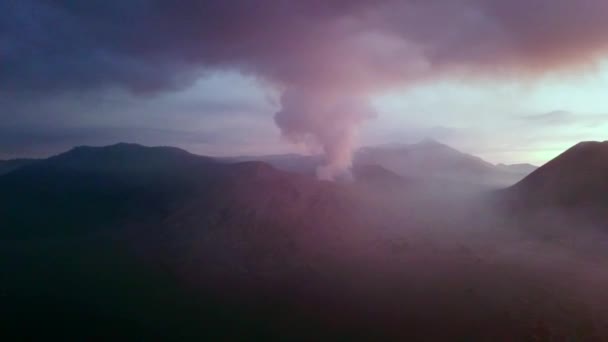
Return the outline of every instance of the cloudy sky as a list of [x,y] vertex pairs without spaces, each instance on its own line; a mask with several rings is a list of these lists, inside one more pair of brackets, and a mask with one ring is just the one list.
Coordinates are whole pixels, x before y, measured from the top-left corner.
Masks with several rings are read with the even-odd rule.
[[416,141],[429,136],[493,162],[522,162],[543,163],[580,140],[608,140],[608,6],[604,0],[386,0],[374,1],[352,0],[209,0],[205,1],[119,0],[7,0],[0,2],[0,159],[25,156],[45,156],[82,144],[101,145],[122,141],[179,146],[200,154],[219,155],[265,154],[298,151],[326,153],[329,174],[348,165],[353,146]]

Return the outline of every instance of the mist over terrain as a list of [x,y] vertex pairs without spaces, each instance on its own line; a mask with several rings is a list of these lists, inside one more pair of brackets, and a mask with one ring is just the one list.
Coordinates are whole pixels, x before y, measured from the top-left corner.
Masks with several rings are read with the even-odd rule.
[[[357,154],[350,178],[331,183],[316,178],[317,157],[275,156],[269,162],[216,159],[194,155],[180,149],[123,144],[101,147],[78,147],[60,155],[22,165],[0,177],[0,246],[2,335],[17,337],[112,338],[189,340],[195,338],[298,340],[338,339],[443,340],[602,340],[608,337],[606,294],[608,250],[607,143],[580,143],[513,186],[502,188],[489,185],[485,176],[502,168],[435,142],[426,141],[416,145],[362,149]],[[286,171],[270,166],[282,163],[293,169]]]
[[608,133],[608,0],[1,0],[0,5],[0,341],[43,340],[290,341],[608,341]]
[[[472,185],[490,188],[499,188],[513,185],[535,170],[536,166],[528,164],[507,165],[503,164],[494,165],[470,154],[463,153],[435,140],[428,138],[414,144],[390,144],[368,147],[363,147],[355,151],[353,160],[354,170],[366,166],[377,166],[402,177],[415,178],[419,181],[450,181],[454,183],[468,183]],[[229,162],[258,160],[266,162],[278,169],[291,172],[312,175],[325,163],[325,157],[321,155],[306,155],[288,154],[286,155],[249,156],[224,159]]]

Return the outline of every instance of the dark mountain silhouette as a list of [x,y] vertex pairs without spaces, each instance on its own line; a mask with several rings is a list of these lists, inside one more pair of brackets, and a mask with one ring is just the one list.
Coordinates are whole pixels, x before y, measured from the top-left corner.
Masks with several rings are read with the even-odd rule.
[[213,174],[213,159],[196,156],[175,148],[147,148],[132,144],[118,144],[106,147],[77,147],[67,152],[23,167],[13,172],[0,177],[0,212],[7,226],[0,232],[1,236],[22,236],[45,234],[56,235],[86,231],[107,226],[119,220],[123,221],[140,218],[152,219],[167,210],[167,204],[194,191],[194,185],[203,187],[206,174]]
[[0,214],[7,226],[0,233],[4,237],[25,237],[29,236],[74,234],[136,222],[156,222],[172,215],[174,211],[196,202],[197,209],[206,220],[232,213],[231,219],[243,225],[251,224],[247,212],[252,210],[261,220],[288,221],[295,215],[310,216],[310,222],[314,222],[320,211],[329,213],[345,201],[349,201],[348,194],[337,185],[318,181],[314,178],[280,171],[263,162],[244,162],[228,164],[211,158],[194,155],[179,149],[167,147],[145,147],[133,144],[118,144],[105,147],[77,147],[70,151],[24,167],[0,178]]
[[10,160],[0,160],[0,176],[8,173],[35,162],[39,160],[35,159],[12,159]]
[[574,208],[593,207],[605,208],[608,203],[608,141],[603,142],[584,142],[577,144],[535,171],[523,180],[506,191],[509,197],[513,198],[516,204],[523,207],[549,207],[553,206]]
[[[281,278],[291,267],[306,268],[297,258],[337,250],[326,245],[344,243],[336,235],[359,234],[359,227],[372,225],[366,217],[367,209],[345,185],[319,181],[314,178],[280,171],[263,162],[226,163],[173,148],[118,144],[105,147],[80,147],[0,177],[0,253],[0,268],[12,275],[0,283],[0,292],[5,299],[0,309],[1,335],[9,331],[23,333],[24,324],[35,324],[46,332],[62,328],[60,336],[84,335],[153,337],[167,339],[181,339],[179,334],[207,337],[253,336],[265,326],[241,308],[232,308],[224,301],[220,307],[214,304],[217,293],[242,282],[241,290],[227,293],[232,300],[256,288],[258,274]],[[207,329],[191,323],[194,318],[210,325]],[[199,291],[193,294],[182,287],[194,285]],[[232,331],[235,324],[245,330]]]
[[250,161],[259,161],[267,163],[280,170],[309,175],[315,175],[317,167],[323,164],[323,157],[319,155],[315,155],[285,154],[279,154],[277,155],[247,156],[223,158],[222,160],[230,163]]

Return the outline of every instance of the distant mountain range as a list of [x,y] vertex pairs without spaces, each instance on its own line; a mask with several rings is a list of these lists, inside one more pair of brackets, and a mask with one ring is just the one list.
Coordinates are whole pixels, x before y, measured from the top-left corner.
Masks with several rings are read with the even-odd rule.
[[534,165],[525,163],[508,165],[500,163],[496,165],[496,167],[504,171],[511,172],[519,174],[525,174],[527,175],[535,171],[538,167]]
[[[493,187],[505,187],[516,183],[535,170],[536,166],[528,164],[507,165],[503,164],[494,165],[470,154],[463,153],[446,145],[430,139],[426,139],[416,144],[407,145],[401,144],[393,144],[361,148],[355,154],[354,165],[365,166],[376,165],[403,177],[427,180],[438,180],[462,182]],[[272,165],[275,169],[312,176],[316,174],[316,168],[323,164],[323,157],[319,155],[282,154],[278,155],[246,156],[239,157],[217,158],[217,161],[230,163],[252,161],[259,161]],[[0,162],[0,176],[37,161],[33,159],[15,159]]]
[[[463,153],[446,145],[431,139],[427,139],[415,144],[390,144],[373,147],[364,147],[355,152],[354,165],[376,165],[403,177],[425,180],[452,181],[499,188],[515,184],[533,171],[538,167],[528,164],[505,165],[505,164],[494,165],[470,154]],[[314,175],[316,168],[323,164],[323,158],[319,156],[305,156],[293,154],[277,155],[228,158],[227,161],[234,161],[257,160],[266,162],[281,170],[305,174]]]
[[531,165],[518,165],[514,166],[500,165],[494,165],[470,154],[463,153],[446,145],[430,139],[426,139],[416,144],[408,145],[392,145],[363,148],[356,153],[355,163],[376,164],[403,176],[421,179],[447,180],[496,187],[502,187],[511,185],[522,179],[536,168]]
[[[293,155],[259,157],[264,161],[241,161],[248,158],[218,159],[195,155],[173,147],[149,147],[123,143],[105,147],[77,147],[65,153],[43,160],[19,160],[2,164],[7,173],[0,176],[0,213],[7,228],[0,232],[3,237],[20,237],[79,233],[83,225],[94,230],[135,222],[175,219],[176,210],[183,214],[188,207],[189,214],[179,218],[207,222],[212,226],[226,225],[221,217],[230,217],[232,224],[244,226],[251,224],[249,216],[274,225],[296,224],[297,218],[307,217],[305,225],[322,224],[317,219],[330,217],[338,225],[358,225],[356,215],[340,215],[341,210],[351,212],[369,205],[351,185],[319,181],[312,175],[321,158]],[[521,206],[584,205],[591,203],[602,206],[608,204],[608,143],[588,142],[577,145],[527,176],[536,167],[529,165],[493,165],[473,156],[462,153],[438,142],[428,140],[414,145],[365,148],[358,151],[352,171],[356,186],[363,186],[374,191],[404,191],[434,185],[433,192],[438,193],[449,191],[447,184],[492,185],[521,181],[502,192]]]

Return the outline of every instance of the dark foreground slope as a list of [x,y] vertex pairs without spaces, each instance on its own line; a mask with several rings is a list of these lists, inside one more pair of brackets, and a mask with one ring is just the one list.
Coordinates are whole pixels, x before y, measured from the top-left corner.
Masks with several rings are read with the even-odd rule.
[[37,161],[36,159],[12,159],[10,160],[0,160],[0,175],[3,175],[18,169],[22,167],[33,163]]
[[365,224],[361,210],[355,209],[352,193],[335,185],[278,171],[261,162],[227,164],[172,148],[149,148],[127,143],[98,148],[80,147],[0,177],[0,268],[3,276],[0,282],[2,325],[1,334],[15,334],[39,338],[54,334],[66,337],[122,337],[179,339],[189,337],[253,337],[267,330],[265,318],[258,318],[240,305],[233,307],[231,301],[254,288],[244,284],[217,304],[214,299],[218,290],[229,289],[245,277],[275,268],[271,263],[286,264],[288,257],[298,255],[298,245],[306,244],[311,252],[330,239],[322,236],[347,227],[356,233],[356,227]]
[[0,297],[0,334],[13,337],[80,339],[179,340],[460,340],[591,340],[607,336],[605,327],[608,298],[603,294],[608,275],[601,266],[608,256],[598,254],[590,261],[577,255],[577,251],[514,235],[512,227],[497,228],[502,221],[472,197],[450,195],[435,185],[433,196],[426,196],[417,184],[375,165],[360,166],[354,170],[355,183],[330,183],[280,171],[260,162],[228,164],[175,149],[121,144],[102,148],[79,148],[0,177],[0,208],[3,219],[0,229]]

